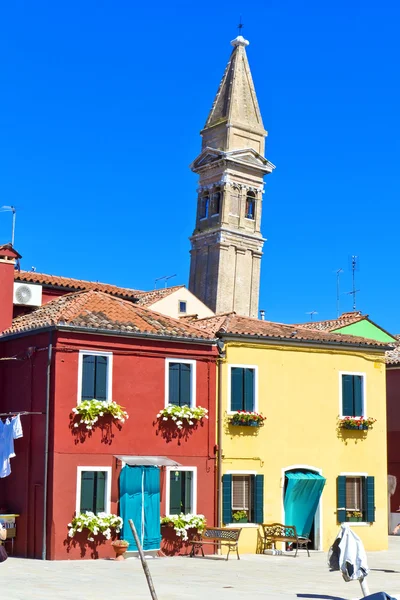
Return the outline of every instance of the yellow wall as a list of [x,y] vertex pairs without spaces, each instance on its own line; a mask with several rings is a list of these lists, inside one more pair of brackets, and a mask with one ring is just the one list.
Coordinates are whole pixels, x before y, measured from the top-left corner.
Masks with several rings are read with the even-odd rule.
[[[223,473],[234,471],[253,471],[264,475],[264,523],[283,522],[282,494],[284,479],[282,469],[299,465],[320,469],[326,481],[321,500],[322,528],[320,549],[326,551],[334,541],[340,527],[336,519],[337,499],[337,476],[342,473],[364,473],[375,477],[376,522],[371,525],[355,526],[354,530],[364,542],[366,550],[381,550],[387,548],[387,478],[385,368],[382,354],[368,352],[235,343],[229,341],[226,345],[226,360],[221,363],[223,428]],[[258,411],[267,417],[263,428],[228,426],[227,404],[228,378],[228,365],[253,365],[258,367]],[[366,373],[366,415],[378,419],[373,428],[367,431],[347,431],[345,435],[337,428],[340,392],[339,371]],[[258,527],[243,527],[240,545],[240,552],[256,552]]]

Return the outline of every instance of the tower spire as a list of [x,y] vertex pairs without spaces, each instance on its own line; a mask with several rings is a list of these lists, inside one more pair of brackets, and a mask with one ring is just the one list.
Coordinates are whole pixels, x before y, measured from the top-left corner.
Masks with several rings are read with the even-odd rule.
[[191,260],[189,289],[216,313],[234,311],[240,315],[258,317],[258,312],[261,255],[264,242],[261,231],[262,196],[264,186],[263,177],[275,168],[264,156],[265,138],[267,134],[264,128],[246,53],[246,48],[249,43],[241,34],[231,42],[233,49],[202,133],[202,151],[190,168],[200,176],[195,229],[191,238]]

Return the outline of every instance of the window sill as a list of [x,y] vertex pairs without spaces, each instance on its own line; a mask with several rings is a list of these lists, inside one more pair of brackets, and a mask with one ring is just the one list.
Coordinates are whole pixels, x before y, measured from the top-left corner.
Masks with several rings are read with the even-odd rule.
[[234,528],[259,528],[259,524],[253,523],[228,523],[230,524],[225,524],[225,527]]
[[351,527],[368,527],[372,525],[372,523],[368,522],[354,522],[346,521],[342,523],[345,524]]

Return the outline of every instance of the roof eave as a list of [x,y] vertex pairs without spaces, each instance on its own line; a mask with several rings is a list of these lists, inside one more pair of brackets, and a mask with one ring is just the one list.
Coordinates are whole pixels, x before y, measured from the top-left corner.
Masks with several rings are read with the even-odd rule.
[[298,345],[324,346],[343,348],[347,348],[368,349],[368,350],[383,353],[391,349],[391,346],[378,346],[374,344],[366,344],[351,342],[342,342],[327,340],[311,340],[295,338],[291,339],[283,337],[273,336],[263,336],[256,334],[233,334],[219,331],[215,334],[221,338],[228,338],[234,341],[242,341],[243,338],[254,341],[254,340],[261,341],[265,343],[271,343],[275,345],[280,344],[286,344],[292,346]]

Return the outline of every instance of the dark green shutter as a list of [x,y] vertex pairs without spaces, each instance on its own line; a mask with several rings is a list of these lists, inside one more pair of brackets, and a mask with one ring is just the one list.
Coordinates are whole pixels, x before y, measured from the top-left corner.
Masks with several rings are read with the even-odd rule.
[[354,416],[353,393],[353,375],[342,375],[342,412],[343,416]]
[[81,474],[81,489],[80,506],[80,510],[83,514],[83,512],[90,511],[94,512],[95,507],[94,506],[93,500],[95,492],[94,488],[95,482],[95,472],[91,471],[83,471]]
[[243,396],[244,386],[244,369],[237,367],[231,367],[231,411],[244,410],[244,400]]
[[95,513],[97,514],[101,512],[105,512],[105,495],[106,477],[106,473],[102,471],[98,471],[100,472],[95,472],[96,477],[95,478],[95,500],[96,508]]
[[180,384],[179,386],[180,378],[180,363],[169,363],[169,404],[179,405],[180,399],[179,395],[180,391]]
[[370,523],[375,521],[375,496],[374,487],[375,489],[374,480],[374,476],[367,476],[365,484],[365,509],[366,515],[365,520]]
[[353,416],[363,416],[363,376],[353,376],[354,396],[354,409]]
[[180,366],[180,400],[179,405],[181,406],[186,405],[191,406],[191,364],[182,363],[178,366]]
[[264,475],[257,475],[253,477],[253,508],[254,516],[253,518],[255,523],[263,523],[264,521],[263,513],[264,497]]
[[337,520],[341,523],[346,521],[346,476],[338,476],[337,479]]
[[222,475],[222,519],[224,524],[232,523],[232,475]]
[[104,356],[95,356],[95,395],[92,397],[98,400],[107,400],[107,372],[108,358]]
[[255,410],[254,394],[254,369],[250,369],[246,368],[244,371],[244,410],[251,412]]
[[84,355],[82,362],[82,385],[81,400],[90,400],[95,398],[95,389],[94,385],[95,377],[95,356],[91,355]]

